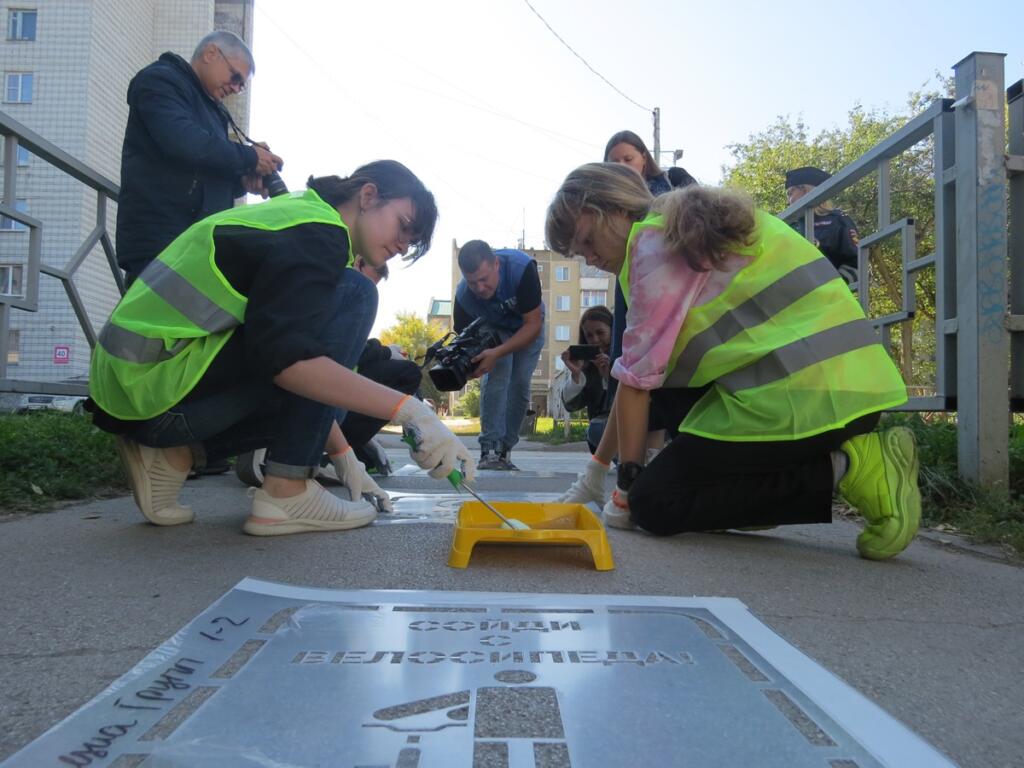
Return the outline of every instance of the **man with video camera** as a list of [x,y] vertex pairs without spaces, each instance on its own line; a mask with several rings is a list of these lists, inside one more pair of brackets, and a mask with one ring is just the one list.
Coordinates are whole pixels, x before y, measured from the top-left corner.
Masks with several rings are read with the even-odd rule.
[[482,351],[472,358],[476,366],[471,376],[481,378],[480,408],[481,430],[479,441],[481,450],[480,469],[517,470],[509,458],[510,451],[518,443],[520,426],[530,403],[530,382],[544,343],[543,327],[545,311],[536,262],[524,252],[512,249],[493,250],[485,241],[475,240],[466,243],[459,251],[458,261],[463,277],[455,291],[454,330],[460,334],[473,320],[481,318],[497,333],[499,343]]
[[129,115],[123,143],[116,239],[117,260],[130,282],[176,237],[199,219],[232,207],[234,200],[248,192],[265,195],[263,177],[278,171],[283,161],[262,144],[243,144],[230,141],[226,132],[231,118],[221,103],[226,96],[243,91],[255,68],[253,57],[243,40],[229,31],[213,31],[199,42],[189,62],[169,51],[134,75],[128,89]]

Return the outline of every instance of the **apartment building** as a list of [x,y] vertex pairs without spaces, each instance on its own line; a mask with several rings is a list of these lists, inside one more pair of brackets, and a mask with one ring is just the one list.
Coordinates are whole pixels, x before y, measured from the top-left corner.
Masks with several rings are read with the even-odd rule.
[[[126,91],[133,74],[168,50],[189,58],[201,37],[215,28],[231,30],[251,43],[254,0],[0,0],[6,39],[0,49],[0,70],[4,74],[2,111],[111,181],[119,182],[121,146],[128,114]],[[29,381],[62,381],[86,375],[91,351],[60,282],[43,274],[40,281],[38,312],[9,311],[7,375],[10,379]],[[3,174],[16,173],[14,207],[42,221],[42,263],[64,269],[96,225],[96,193],[20,147],[14,168],[2,168]],[[94,328],[100,328],[119,297],[103,250],[96,245],[76,274],[76,285]],[[0,294],[25,295],[28,233],[23,225],[4,216],[0,220]],[[224,101],[242,127],[247,129],[249,109],[248,92]],[[106,227],[112,240],[116,222],[116,206],[109,207]]]

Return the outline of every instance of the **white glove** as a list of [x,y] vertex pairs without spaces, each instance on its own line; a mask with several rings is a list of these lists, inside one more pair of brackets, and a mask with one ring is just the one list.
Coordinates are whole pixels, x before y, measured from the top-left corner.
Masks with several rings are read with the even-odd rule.
[[593,502],[599,506],[605,503],[605,492],[604,483],[609,470],[608,466],[591,457],[584,472],[580,473],[571,487],[555,501],[562,503],[584,503]]
[[616,487],[611,497],[604,506],[603,513],[603,521],[606,526],[625,529],[632,529],[636,526],[632,521],[628,498],[628,491]]
[[393,513],[394,509],[389,497],[367,473],[364,465],[356,457],[350,445],[343,453],[330,456],[340,482],[348,489],[352,501],[356,502],[365,497],[369,501],[381,512]]
[[414,445],[410,447],[411,458],[422,468],[428,470],[428,474],[435,479],[444,479],[455,469],[460,470],[466,482],[472,482],[475,476],[475,462],[465,445],[446,427],[429,407],[412,396],[407,396],[392,419],[393,423],[401,425],[405,434],[411,435]]

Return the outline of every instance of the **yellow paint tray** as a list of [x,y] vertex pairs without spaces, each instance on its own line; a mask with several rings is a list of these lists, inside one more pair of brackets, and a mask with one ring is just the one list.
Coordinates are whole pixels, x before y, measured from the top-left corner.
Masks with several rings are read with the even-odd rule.
[[530,526],[530,530],[515,530],[504,528],[494,514],[478,501],[469,501],[462,504],[458,512],[448,563],[449,567],[464,568],[468,566],[473,549],[478,543],[580,545],[588,547],[598,571],[613,570],[614,564],[605,529],[595,514],[584,505],[563,503],[491,502],[506,517],[515,518]]

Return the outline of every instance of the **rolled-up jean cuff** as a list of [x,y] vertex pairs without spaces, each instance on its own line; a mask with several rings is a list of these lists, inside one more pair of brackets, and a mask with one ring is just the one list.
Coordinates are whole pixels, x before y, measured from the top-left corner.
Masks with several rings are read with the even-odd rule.
[[290,479],[307,479],[315,477],[319,467],[312,467],[283,464],[270,460],[266,462],[264,473],[266,475]]

